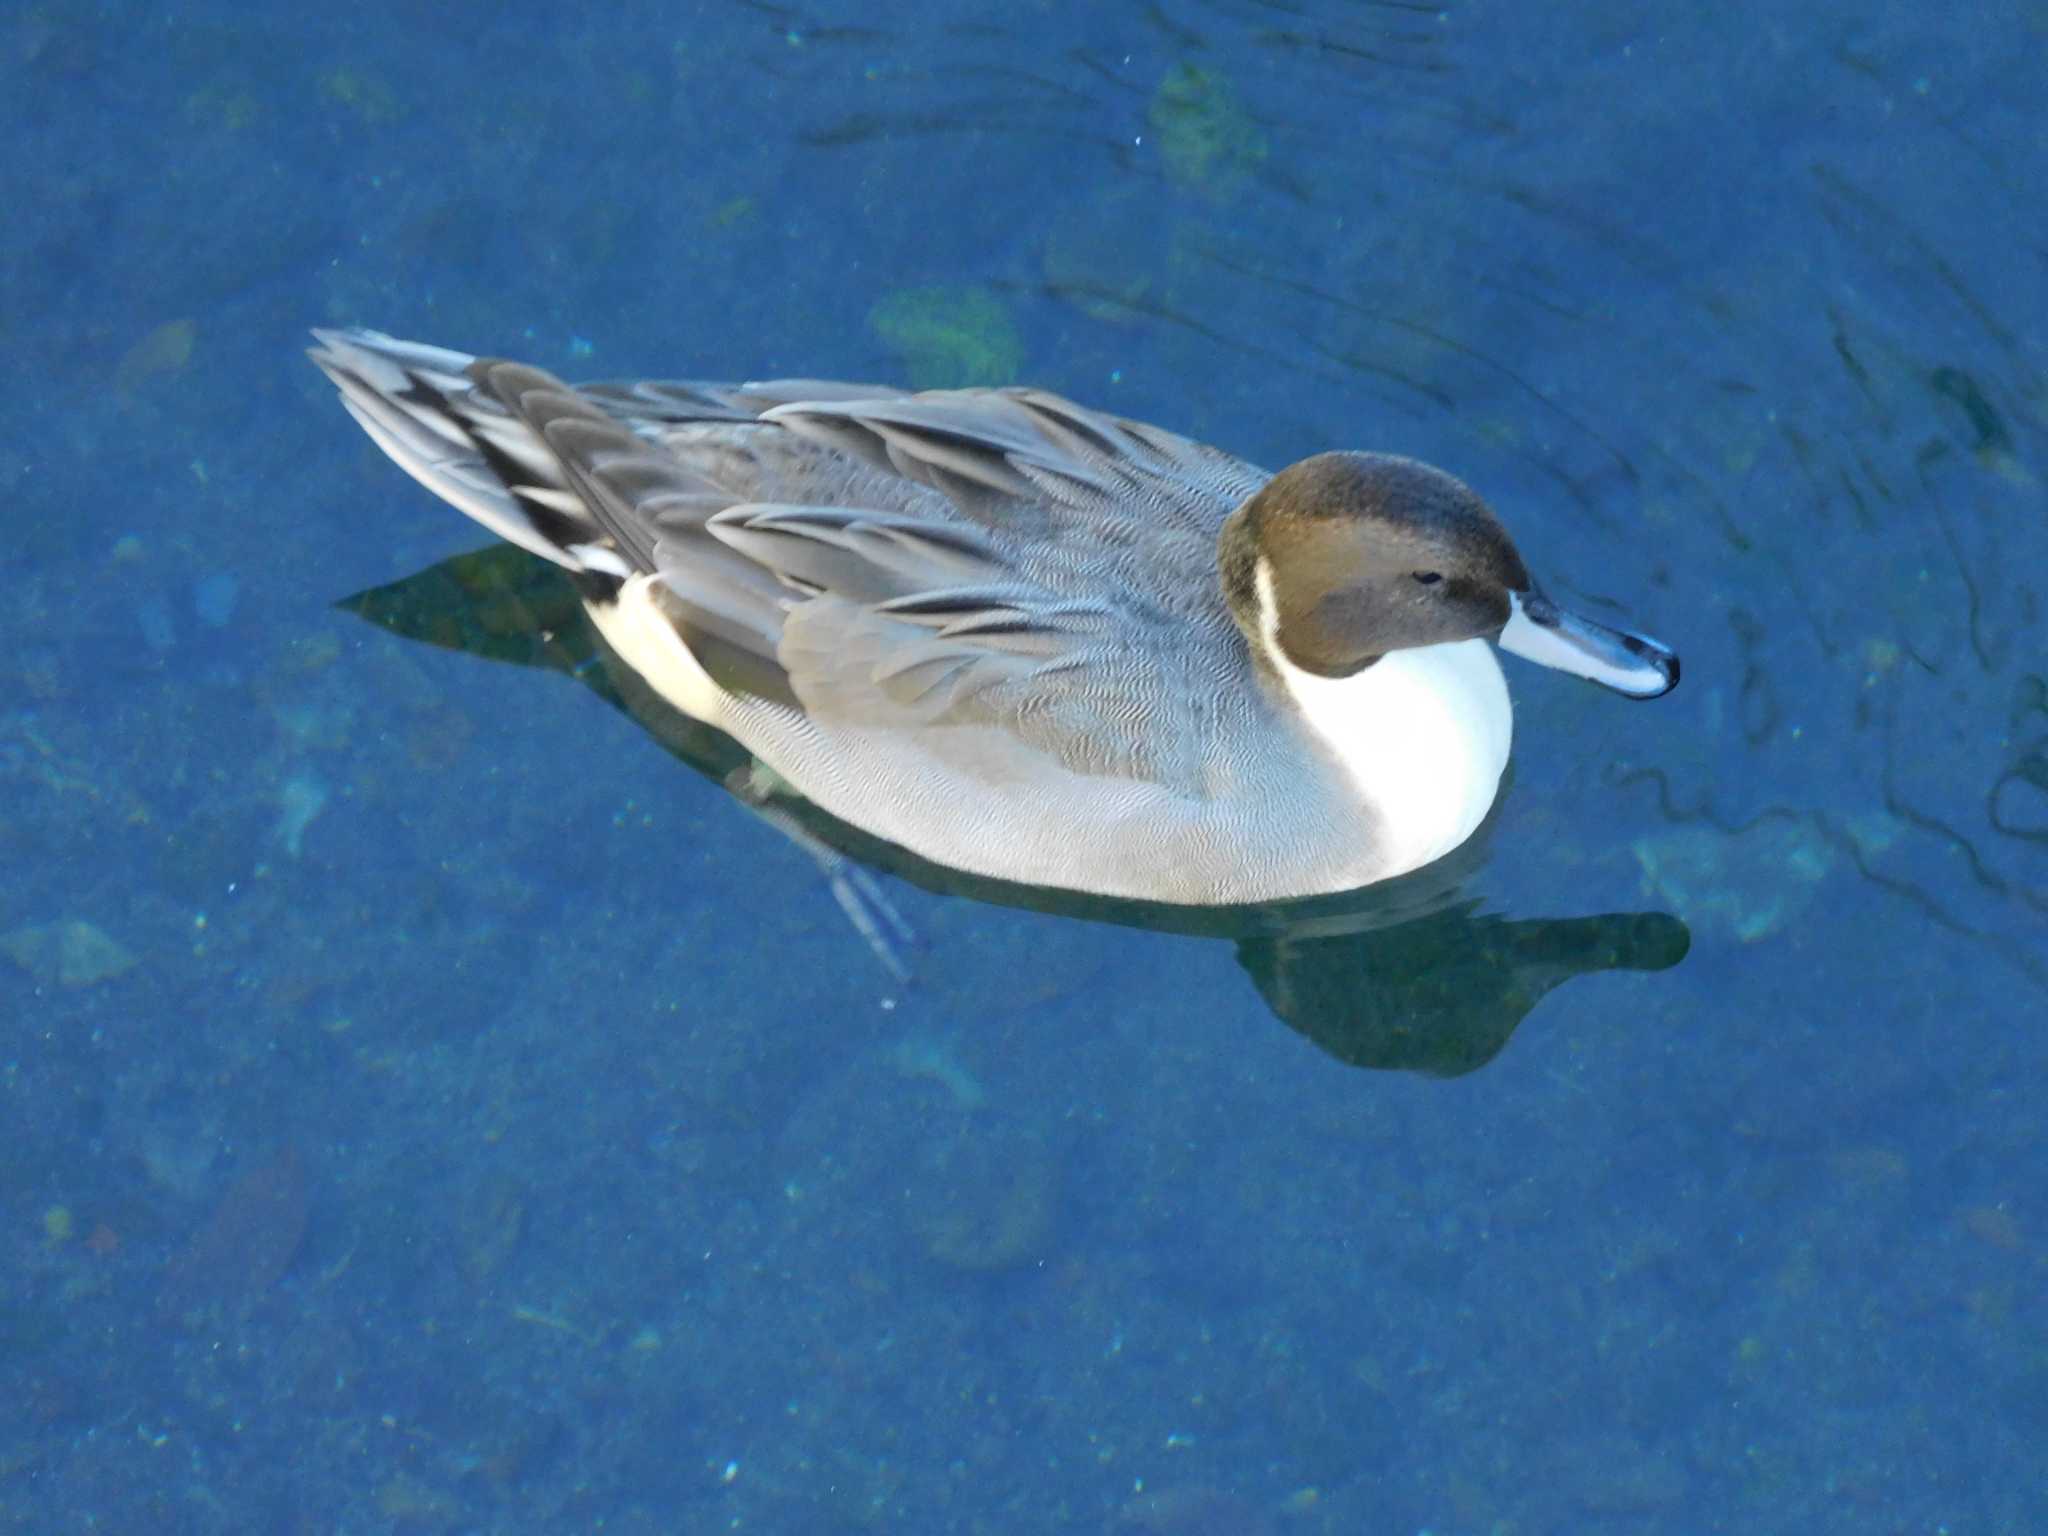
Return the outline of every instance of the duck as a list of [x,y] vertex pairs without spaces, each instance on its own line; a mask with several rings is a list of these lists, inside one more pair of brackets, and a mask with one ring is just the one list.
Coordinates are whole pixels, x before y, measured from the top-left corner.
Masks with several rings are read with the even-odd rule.
[[414,480],[501,538],[563,568],[612,656],[664,704],[731,737],[752,755],[774,788],[939,866],[1014,884],[1191,907],[1275,902],[1359,889],[1421,869],[1465,843],[1489,816],[1510,756],[1513,711],[1495,648],[1642,700],[1676,686],[1680,660],[1659,640],[1567,610],[1535,583],[1498,516],[1449,472],[1394,453],[1324,450],[1272,473],[1216,447],[1030,387],[921,390],[801,378],[738,383],[651,380],[571,385],[538,367],[352,329],[317,329],[310,355],[369,438]]

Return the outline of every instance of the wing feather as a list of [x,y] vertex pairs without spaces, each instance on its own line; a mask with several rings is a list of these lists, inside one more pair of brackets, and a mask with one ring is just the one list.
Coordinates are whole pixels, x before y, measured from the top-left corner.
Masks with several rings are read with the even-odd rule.
[[324,333],[315,356],[374,438],[417,477],[502,535],[588,576],[600,602],[603,578],[658,573],[663,611],[721,685],[882,736],[963,728],[953,745],[998,775],[1018,743],[1077,773],[1130,775],[1198,791],[1201,749],[1230,690],[1208,674],[1236,653],[1224,642],[1232,625],[1216,591],[1215,540],[1224,516],[1266,478],[1262,471],[1215,449],[1033,389],[904,392],[879,386],[794,379],[728,384],[681,380],[570,386],[539,369],[354,332]]

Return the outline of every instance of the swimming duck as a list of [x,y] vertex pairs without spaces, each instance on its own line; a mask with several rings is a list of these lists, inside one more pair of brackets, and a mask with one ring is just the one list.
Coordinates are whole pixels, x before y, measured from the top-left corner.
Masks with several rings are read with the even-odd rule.
[[1465,842],[1488,813],[1509,755],[1512,710],[1493,646],[1644,699],[1675,686],[1679,659],[1656,640],[1567,612],[1543,593],[1487,503],[1451,475],[1413,459],[1364,452],[1321,452],[1271,475],[1219,449],[1030,388],[923,391],[824,381],[568,385],[539,369],[355,330],[320,330],[311,354],[369,437],[416,480],[503,538],[564,568],[615,656],[671,706],[734,737],[780,780],[834,816],[939,864],[1002,880],[1174,904],[1241,904],[1350,890],[1418,869]]

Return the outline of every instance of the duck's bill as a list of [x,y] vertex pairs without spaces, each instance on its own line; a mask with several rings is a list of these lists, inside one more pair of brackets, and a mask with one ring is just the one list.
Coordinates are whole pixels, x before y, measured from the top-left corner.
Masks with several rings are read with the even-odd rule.
[[1586,678],[1634,698],[1655,698],[1673,689],[1680,678],[1679,658],[1672,650],[1647,636],[1610,627],[1564,610],[1540,592],[1511,593],[1511,615],[1498,640],[1500,648],[1538,664]]

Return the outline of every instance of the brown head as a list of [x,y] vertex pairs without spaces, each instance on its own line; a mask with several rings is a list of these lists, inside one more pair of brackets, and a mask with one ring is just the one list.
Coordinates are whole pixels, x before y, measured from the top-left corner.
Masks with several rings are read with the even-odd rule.
[[1325,679],[1351,676],[1389,652],[1484,637],[1545,665],[1567,670],[1640,698],[1666,692],[1677,681],[1677,657],[1653,640],[1565,613],[1536,588],[1512,540],[1486,502],[1456,477],[1414,459],[1358,452],[1326,452],[1285,468],[1230,515],[1220,536],[1219,561],[1224,590],[1234,617],[1257,655],[1276,645],[1286,662]]

